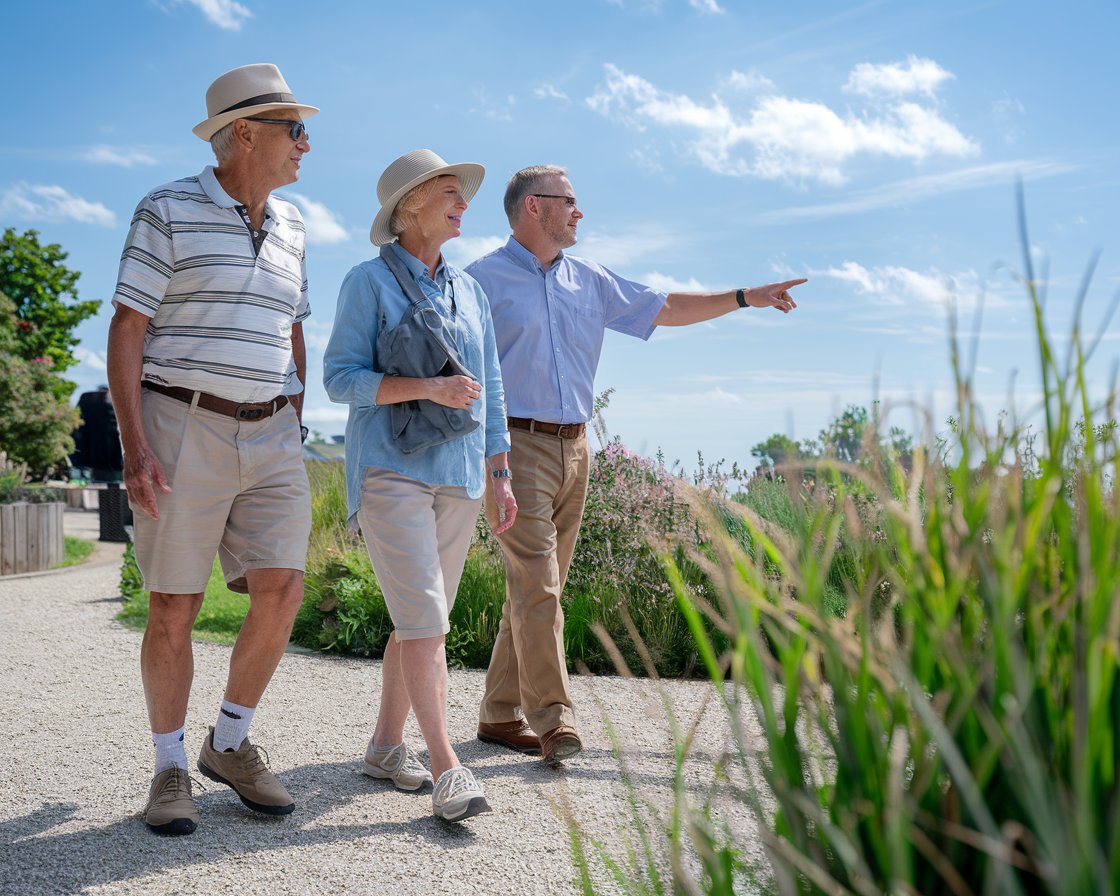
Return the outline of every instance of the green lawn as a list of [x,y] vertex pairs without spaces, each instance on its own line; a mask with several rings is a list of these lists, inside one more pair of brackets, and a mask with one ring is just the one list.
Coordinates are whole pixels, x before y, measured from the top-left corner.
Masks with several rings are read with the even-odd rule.
[[[249,607],[249,599],[247,595],[235,593],[226,588],[220,566],[216,559],[205,591],[204,601],[193,628],[195,638],[233,645]],[[146,591],[139,590],[126,597],[126,603],[119,617],[131,626],[142,629],[146,625],[148,613],[148,595]]]
[[64,536],[64,559],[52,568],[58,569],[76,565],[86,560],[94,550],[95,542],[71,536]]

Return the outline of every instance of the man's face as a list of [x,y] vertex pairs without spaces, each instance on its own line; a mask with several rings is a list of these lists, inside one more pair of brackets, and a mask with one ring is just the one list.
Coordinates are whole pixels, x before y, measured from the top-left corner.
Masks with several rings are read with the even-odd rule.
[[576,205],[574,191],[567,177],[559,175],[554,175],[545,180],[533,193],[546,194],[536,197],[539,210],[539,220],[542,232],[560,248],[570,247],[577,242],[577,225],[583,215]]
[[[271,190],[298,181],[300,163],[304,155],[310,151],[309,136],[306,130],[298,141],[292,139],[289,130],[281,125],[266,122],[254,121],[249,118],[250,126],[255,130],[256,146],[256,162],[262,175],[268,177]],[[293,110],[275,110],[261,113],[256,117],[286,121],[300,121],[299,114]]]

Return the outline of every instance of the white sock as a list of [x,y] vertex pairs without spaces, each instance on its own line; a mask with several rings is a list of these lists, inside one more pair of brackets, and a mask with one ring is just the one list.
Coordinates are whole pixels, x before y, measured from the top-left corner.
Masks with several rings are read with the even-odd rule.
[[185,726],[168,733],[160,733],[152,732],[152,740],[156,750],[155,763],[155,776],[170,767],[178,767],[185,770],[188,768],[184,742]]
[[223,699],[213,735],[213,748],[220,753],[229,750],[236,751],[247,736],[249,728],[255,713],[255,708],[244,707]]

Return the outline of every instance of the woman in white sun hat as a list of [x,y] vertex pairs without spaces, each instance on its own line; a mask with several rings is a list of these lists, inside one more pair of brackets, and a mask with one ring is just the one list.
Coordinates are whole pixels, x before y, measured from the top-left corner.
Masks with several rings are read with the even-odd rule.
[[[488,477],[493,477],[503,531],[515,522],[516,510],[507,461],[509,442],[500,369],[488,303],[477,282],[442,259],[441,246],[459,235],[462,216],[482,182],[484,167],[470,163],[449,165],[431,150],[416,150],[397,159],[384,170],[376,188],[380,207],[371,229],[371,242],[381,248],[379,256],[355,266],[342,283],[331,337],[324,356],[324,382],[331,400],[350,405],[346,434],[346,467],[349,518],[359,523],[395,628],[386,647],[378,719],[363,762],[365,775],[391,780],[399,789],[416,790],[433,780],[433,812],[440,818],[455,822],[489,810],[482,787],[458,761],[446,732],[447,678],[445,644],[449,619]],[[411,708],[430,752],[431,775],[404,741],[404,724]],[[433,350],[437,360],[422,369]],[[418,333],[427,348],[417,348]]]

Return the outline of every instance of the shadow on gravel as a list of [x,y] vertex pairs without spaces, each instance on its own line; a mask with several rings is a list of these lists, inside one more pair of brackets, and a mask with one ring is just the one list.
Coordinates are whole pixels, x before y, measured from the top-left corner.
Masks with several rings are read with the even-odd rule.
[[[623,778],[618,759],[610,749],[586,747],[575,758],[562,762],[548,764],[538,756],[523,756],[502,748],[483,745],[483,750],[477,750],[477,742],[466,741],[452,744],[463,763],[471,768],[476,777],[485,782],[515,775],[528,783],[546,784],[559,778],[575,781],[595,781],[622,786]],[[675,753],[648,749],[627,750],[623,757],[627,768],[626,777],[633,786],[667,786],[672,784],[676,759]],[[688,755],[688,763],[713,768],[719,758],[715,753],[692,749]],[[703,795],[706,791],[706,784],[687,785],[688,792]],[[480,764],[467,760],[473,754],[487,764]],[[500,757],[504,761],[494,765],[493,760]]]
[[468,825],[449,825],[431,815],[430,789],[407,794],[361,775],[354,762],[303,766],[280,773],[285,783],[298,799],[294,814],[280,818],[260,815],[243,806],[233,790],[207,781],[205,791],[195,788],[201,823],[192,836],[162,837],[152,834],[138,817],[147,793],[123,795],[121,809],[130,814],[109,823],[91,826],[82,816],[110,815],[71,803],[49,803],[23,816],[0,822],[0,894],[70,893],[229,858],[296,848],[301,850],[364,839],[425,840],[445,851],[475,846],[478,838]]

